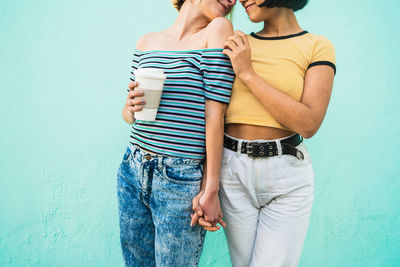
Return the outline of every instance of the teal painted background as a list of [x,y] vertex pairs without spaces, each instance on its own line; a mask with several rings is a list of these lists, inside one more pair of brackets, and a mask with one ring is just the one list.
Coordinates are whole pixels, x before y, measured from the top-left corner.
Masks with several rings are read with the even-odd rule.
[[[131,57],[137,38],[146,32],[161,30],[173,21],[176,13],[168,0],[149,1],[37,0],[0,0],[0,118],[1,124],[0,149],[0,266],[123,266],[119,245],[116,189],[116,171],[129,137],[129,127],[120,116],[129,77]],[[329,37],[336,46],[338,68],[331,102],[325,122],[316,136],[306,142],[313,158],[316,177],[316,192],[313,212],[300,266],[361,266],[400,266],[400,166],[399,161],[400,135],[399,51],[400,34],[398,28],[400,4],[396,0],[380,1],[311,0],[309,6],[297,15],[304,29]],[[224,234],[220,232],[208,235],[200,266],[230,266]],[[234,26],[246,32],[259,30],[262,26],[249,23],[242,8],[239,4],[234,11]]]

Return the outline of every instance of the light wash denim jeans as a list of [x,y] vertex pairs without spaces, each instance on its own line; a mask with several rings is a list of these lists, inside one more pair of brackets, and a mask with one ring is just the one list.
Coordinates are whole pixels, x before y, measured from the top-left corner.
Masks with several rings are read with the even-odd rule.
[[192,199],[199,193],[203,169],[203,160],[181,158],[165,156],[148,153],[135,145],[129,145],[118,170],[118,190],[120,233],[120,239],[125,266],[143,267],[158,266],[182,267],[197,266],[202,249],[205,235],[205,230],[197,225],[193,229],[190,225],[192,206]]
[[[302,160],[290,155],[280,155],[268,158],[251,158],[244,154],[224,148],[220,182],[220,198],[224,219],[227,224],[225,228],[232,264],[235,267],[292,267],[297,266],[301,253],[306,234],[314,196],[314,175],[310,157],[305,146],[302,142],[297,148],[303,152],[305,158]],[[255,140],[258,141],[276,141],[279,146],[279,139],[275,140]],[[233,138],[240,142],[249,141]]]

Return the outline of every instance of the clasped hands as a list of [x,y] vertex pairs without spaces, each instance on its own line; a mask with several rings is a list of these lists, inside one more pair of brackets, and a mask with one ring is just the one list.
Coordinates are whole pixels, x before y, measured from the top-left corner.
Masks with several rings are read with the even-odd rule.
[[222,212],[220,207],[220,203],[218,195],[218,192],[209,193],[202,190],[192,201],[193,212],[195,213],[191,215],[191,225],[192,227],[198,224],[208,231],[214,232],[220,229],[218,223],[225,228],[226,224],[221,217],[223,217]]

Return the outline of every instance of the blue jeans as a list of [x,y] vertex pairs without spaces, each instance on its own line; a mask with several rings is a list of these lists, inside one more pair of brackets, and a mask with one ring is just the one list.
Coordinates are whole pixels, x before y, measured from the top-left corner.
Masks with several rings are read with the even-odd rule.
[[202,160],[190,159],[158,155],[149,153],[134,145],[129,145],[118,170],[118,195],[119,207],[120,239],[125,266],[172,266],[176,267],[185,266],[197,266],[204,242],[205,230],[198,226],[190,227],[192,200],[200,191],[203,168]]

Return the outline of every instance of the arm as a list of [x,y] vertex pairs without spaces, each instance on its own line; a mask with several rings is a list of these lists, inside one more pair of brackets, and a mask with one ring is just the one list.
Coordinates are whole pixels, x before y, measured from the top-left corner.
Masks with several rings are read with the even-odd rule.
[[289,129],[300,134],[305,138],[310,138],[315,134],[321,125],[327,110],[332,90],[334,75],[334,71],[331,67],[322,65],[310,68],[307,72],[305,78],[303,94],[300,103],[270,85],[254,72],[251,62],[251,55],[250,48],[247,37],[244,33],[237,31],[235,36],[229,38],[224,51],[230,58],[237,77],[249,88],[258,100],[276,120]]
[[219,189],[219,180],[221,165],[223,141],[224,125],[224,116],[226,108],[226,105],[215,101],[207,100],[206,103],[206,158],[207,165],[206,172],[207,179],[205,184],[204,193],[199,201],[201,207],[204,211],[205,220],[209,222],[215,222],[222,218],[222,212],[220,208],[218,193]]
[[[205,110],[206,128],[206,173],[207,181],[205,184],[204,193],[199,201],[200,207],[203,211],[205,220],[214,224],[220,222],[222,226],[226,224],[222,221],[222,214],[220,206],[218,194],[219,188],[219,179],[221,166],[223,142],[224,124],[224,116],[227,104],[211,100],[206,100]],[[207,28],[207,48],[222,48],[224,43],[231,34],[233,34],[233,28],[231,22],[224,18],[220,17],[213,20]]]

